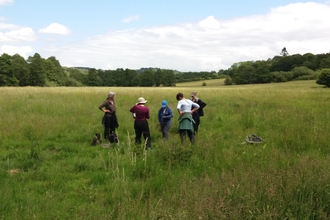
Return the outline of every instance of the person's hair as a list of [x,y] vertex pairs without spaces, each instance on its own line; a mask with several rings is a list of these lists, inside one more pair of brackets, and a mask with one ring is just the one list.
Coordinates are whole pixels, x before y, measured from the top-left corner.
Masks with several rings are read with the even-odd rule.
[[176,99],[179,100],[181,100],[179,99],[184,97],[183,93],[179,93],[176,95]]

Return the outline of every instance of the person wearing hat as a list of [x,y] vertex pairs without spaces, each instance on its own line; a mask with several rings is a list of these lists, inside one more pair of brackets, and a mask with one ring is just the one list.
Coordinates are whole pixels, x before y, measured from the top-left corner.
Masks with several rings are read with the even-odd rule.
[[183,143],[185,139],[187,133],[191,143],[193,144],[195,140],[194,135],[194,129],[193,124],[195,123],[192,117],[192,114],[199,109],[199,104],[195,103],[188,99],[186,99],[182,93],[178,93],[176,96],[177,101],[178,99],[177,109],[180,115],[178,119],[179,123],[179,132],[181,140],[181,143]]
[[110,143],[118,142],[117,136],[115,132],[115,129],[119,127],[118,121],[117,119],[116,112],[115,93],[113,92],[109,92],[107,97],[105,101],[99,106],[99,109],[104,112],[104,117],[103,115],[102,123],[104,127],[104,139],[106,139],[110,141]]
[[204,112],[203,109],[206,105],[206,103],[202,101],[202,100],[197,97],[197,92],[191,92],[191,101],[198,104],[200,107],[199,109],[192,114],[192,116],[195,122],[194,127],[194,134],[196,135],[198,133],[198,129],[200,124],[200,116],[204,116]]
[[150,149],[151,147],[151,142],[150,131],[147,119],[149,120],[150,116],[149,108],[144,105],[148,102],[143,97],[139,97],[138,102],[129,110],[131,111],[135,120],[134,122],[135,136],[136,134],[135,141],[136,145],[141,145],[141,137],[143,133],[143,136],[146,141],[146,149]]
[[158,112],[158,120],[161,130],[163,138],[168,139],[168,133],[171,126],[171,118],[173,117],[173,113],[171,109],[168,105],[168,102],[165,100],[163,100],[161,104],[161,107]]

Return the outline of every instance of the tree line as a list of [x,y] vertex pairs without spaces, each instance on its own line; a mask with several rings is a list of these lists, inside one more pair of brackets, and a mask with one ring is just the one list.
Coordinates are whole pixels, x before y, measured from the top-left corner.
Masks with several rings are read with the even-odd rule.
[[310,53],[307,53],[303,55],[298,54],[290,55],[286,55],[285,52],[283,56],[275,56],[274,58],[262,61],[250,61],[235,63],[229,68],[226,70],[222,70],[221,73],[226,77],[225,84],[251,84],[262,83],[281,82],[285,82],[295,80],[309,80],[318,78],[322,70],[330,68],[330,53],[314,55]]
[[53,56],[46,59],[41,57],[38,53],[28,57],[26,60],[18,54],[11,56],[5,53],[0,56],[0,86],[102,86],[123,86],[127,87],[144,86],[148,87],[155,86],[175,86],[176,83],[221,78],[226,78],[224,83],[228,85],[235,84],[248,84],[278,82],[284,82],[294,80],[300,80],[317,79],[322,69],[330,68],[330,53],[316,55],[309,53],[302,55],[298,54],[288,55],[285,48],[285,53],[281,52],[282,56],[276,56],[271,59],[256,61],[246,61],[232,64],[231,67],[225,70],[214,71],[188,72],[179,72],[175,70],[155,68],[143,68],[136,70],[119,68],[115,70],[106,70],[84,67],[62,67],[59,61]]

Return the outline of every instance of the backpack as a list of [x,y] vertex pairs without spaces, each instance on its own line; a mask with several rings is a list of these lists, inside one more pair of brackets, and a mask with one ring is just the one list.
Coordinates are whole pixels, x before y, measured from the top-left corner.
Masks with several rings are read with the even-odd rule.
[[102,142],[101,138],[101,134],[100,133],[96,133],[93,138],[91,144],[92,146],[96,146],[96,145],[101,143]]
[[108,139],[110,143],[118,143],[118,138],[116,134],[117,133],[112,132],[109,136]]

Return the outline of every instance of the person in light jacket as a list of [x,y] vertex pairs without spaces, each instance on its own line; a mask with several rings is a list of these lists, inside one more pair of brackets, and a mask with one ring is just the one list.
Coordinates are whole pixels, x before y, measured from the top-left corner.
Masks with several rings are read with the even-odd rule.
[[183,93],[178,93],[176,96],[177,101],[178,99],[177,109],[180,115],[178,119],[179,121],[179,132],[181,140],[181,143],[183,143],[187,134],[192,144],[195,142],[194,134],[194,130],[193,123],[195,123],[192,117],[192,114],[199,109],[200,106],[196,103],[195,103],[188,99],[185,99]]

